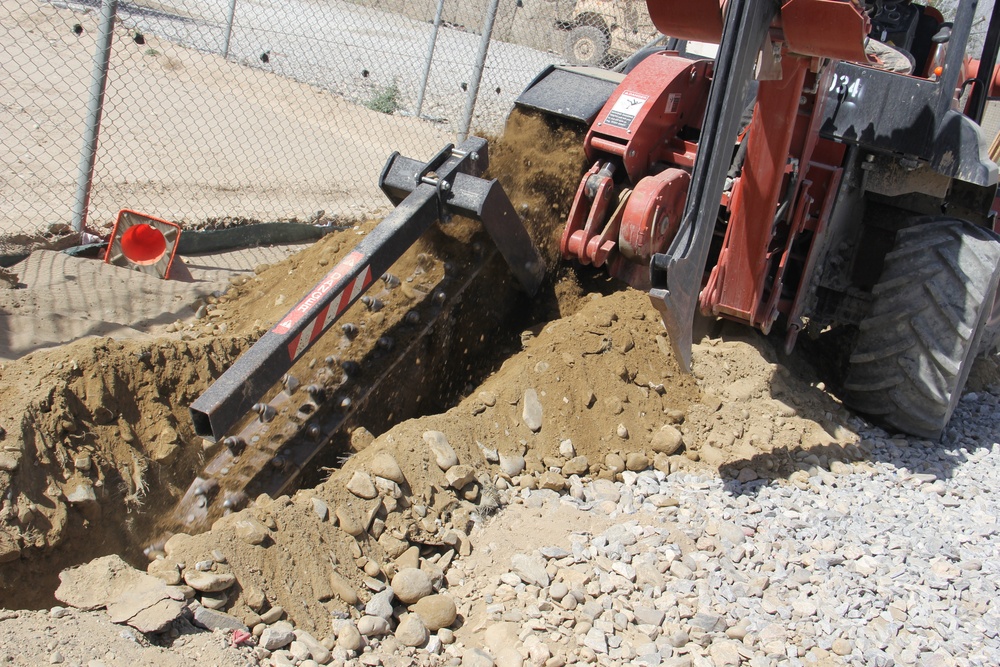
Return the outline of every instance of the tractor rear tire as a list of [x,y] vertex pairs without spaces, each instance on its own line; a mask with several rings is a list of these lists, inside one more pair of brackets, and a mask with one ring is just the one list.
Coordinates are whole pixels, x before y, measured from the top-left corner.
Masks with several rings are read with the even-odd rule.
[[601,64],[608,52],[609,42],[608,37],[602,29],[594,25],[584,24],[571,29],[568,40],[567,58],[572,64],[597,66]]
[[874,300],[870,315],[861,322],[844,385],[846,404],[873,417],[882,424],[933,441],[941,436],[957,404],[988,325],[1000,282],[1000,239],[990,231],[961,220],[946,218],[922,218],[917,224],[898,232],[893,250],[886,255],[880,282],[873,289]]

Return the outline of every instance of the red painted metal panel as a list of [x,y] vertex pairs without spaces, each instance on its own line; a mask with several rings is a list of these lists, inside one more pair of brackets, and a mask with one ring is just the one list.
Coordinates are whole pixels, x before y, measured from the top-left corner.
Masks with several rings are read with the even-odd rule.
[[664,34],[683,39],[717,43],[721,40],[723,21],[722,6],[724,2],[713,0],[647,0],[647,5],[650,16],[657,29]]
[[649,167],[677,148],[669,145],[682,126],[700,127],[708,92],[710,63],[706,61],[692,62],[672,52],[661,52],[646,58],[623,81],[598,115],[585,140],[585,147],[589,160],[601,159],[598,152],[621,156],[629,178],[634,183],[648,173]]
[[701,296],[702,309],[716,315],[723,315],[753,323],[764,291],[768,265],[768,254],[774,219],[785,182],[785,176],[794,132],[799,121],[799,104],[809,60],[786,55],[782,60],[783,76],[781,80],[760,82],[758,100],[747,136],[747,153],[741,177],[734,186],[731,205],[732,212],[719,259]]
[[866,14],[851,0],[790,0],[782,6],[781,19],[783,32],[789,51],[802,55],[822,57],[865,63],[870,62],[864,51],[865,40],[870,30],[870,22]]

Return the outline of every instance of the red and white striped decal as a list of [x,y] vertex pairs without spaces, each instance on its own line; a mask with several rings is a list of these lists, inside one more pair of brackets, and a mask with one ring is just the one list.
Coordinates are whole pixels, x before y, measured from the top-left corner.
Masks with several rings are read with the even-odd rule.
[[[372,282],[371,266],[365,266],[355,278],[347,282],[342,288],[312,319],[307,322],[300,333],[289,343],[288,348],[291,360],[297,359],[343,312]],[[284,336],[341,280],[358,265],[363,256],[357,252],[353,252],[343,260],[315,287],[313,291],[285,316],[271,332]]]

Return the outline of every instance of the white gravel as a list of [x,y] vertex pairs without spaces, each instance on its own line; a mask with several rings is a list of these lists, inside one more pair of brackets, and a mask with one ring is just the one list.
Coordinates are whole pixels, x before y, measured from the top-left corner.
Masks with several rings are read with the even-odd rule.
[[[448,582],[472,594],[459,602],[461,615],[485,607],[486,647],[447,645],[440,656],[409,648],[415,664],[486,664],[484,654],[498,665],[626,664],[700,667],[847,664],[851,665],[986,666],[1000,664],[1000,561],[1000,503],[994,493],[1000,470],[1000,389],[963,397],[942,444],[894,436],[856,419],[852,426],[861,437],[859,450],[824,469],[803,460],[788,480],[743,482],[682,473],[624,472],[622,483],[571,479],[570,493],[511,489],[503,492],[512,503],[498,521],[510,521],[525,509],[552,515],[558,507],[593,516],[593,524],[612,519],[608,530],[573,532],[568,540],[515,556],[501,574],[477,572],[459,559],[448,573]],[[490,631],[507,637],[490,650]]]

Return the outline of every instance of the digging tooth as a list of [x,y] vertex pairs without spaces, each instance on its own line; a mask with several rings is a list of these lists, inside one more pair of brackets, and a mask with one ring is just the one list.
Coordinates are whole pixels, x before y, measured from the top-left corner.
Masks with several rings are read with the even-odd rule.
[[335,357],[331,356],[327,356],[324,361],[327,366],[333,366],[336,362],[336,361]]
[[344,397],[339,400],[339,405],[342,409],[346,409],[350,408],[352,404],[352,400],[348,397]]
[[270,463],[273,467],[280,470],[284,467],[286,463],[285,459],[280,456],[276,456],[271,459]]
[[404,319],[407,324],[415,325],[420,322],[420,313],[414,310],[412,310],[407,312]]
[[397,287],[400,283],[399,278],[392,274],[387,273],[382,276],[383,281],[387,287],[392,288]]
[[376,298],[366,295],[361,297],[361,302],[367,307],[369,311],[378,312],[384,305],[382,301]]
[[242,437],[236,436],[231,436],[224,439],[223,444],[231,451],[235,454],[239,454],[246,446],[246,442]]
[[258,414],[259,418],[262,423],[270,422],[276,416],[276,411],[274,407],[265,403],[257,403],[251,409]]
[[455,266],[453,262],[444,262],[444,271],[447,276],[453,273],[455,269]]
[[285,389],[289,395],[293,394],[300,385],[299,380],[294,376],[290,374],[286,374],[283,379],[283,382]]
[[392,349],[394,345],[394,341],[391,337],[383,336],[377,340],[376,344],[379,348],[387,351]]
[[306,390],[314,402],[321,403],[325,398],[325,390],[322,385],[312,384],[306,387]]
[[307,429],[307,433],[310,437],[314,439],[318,439],[322,432],[321,427],[317,424],[311,424]]
[[[349,338],[354,338],[358,333],[358,328],[355,324],[351,323],[346,323],[341,326],[343,334]],[[367,297],[362,297],[362,299],[369,298]]]
[[446,293],[442,290],[436,290],[433,296],[434,301],[439,305],[443,304],[447,297]]
[[341,367],[348,376],[356,376],[360,374],[361,370],[361,365],[357,362],[349,360],[341,363]]
[[232,511],[238,509],[246,502],[246,495],[242,492],[237,491],[228,493],[222,503],[223,507],[228,511]]

